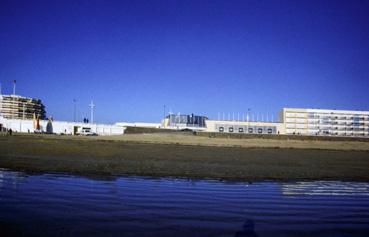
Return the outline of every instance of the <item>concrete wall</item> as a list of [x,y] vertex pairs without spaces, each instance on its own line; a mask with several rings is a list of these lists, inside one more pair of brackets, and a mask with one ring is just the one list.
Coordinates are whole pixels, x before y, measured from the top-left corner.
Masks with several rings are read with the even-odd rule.
[[190,132],[186,132],[175,130],[176,129],[159,128],[141,127],[126,127],[126,130],[123,132],[126,134],[140,134],[157,133],[178,133],[182,134],[184,133],[188,133]]
[[129,127],[136,127],[153,128],[161,128],[162,126],[162,124],[160,123],[154,123],[138,122],[131,123],[125,122],[119,122],[115,123],[116,126]]
[[[101,124],[92,124],[78,123],[62,121],[52,121],[52,133],[59,134],[70,134],[70,135],[74,134],[74,130],[76,127],[79,131],[83,128],[90,128],[92,133],[93,132],[99,135],[120,135],[124,134],[125,128],[121,126]],[[35,129],[34,128],[34,120],[6,119],[0,116],[0,123],[3,127],[7,129],[11,129],[15,132],[34,133]],[[46,130],[48,121],[46,120],[40,120],[40,129],[43,133],[48,131]]]
[[355,141],[368,142],[369,138],[367,137],[347,137],[325,136],[312,136],[294,135],[290,135],[262,134],[252,134],[230,133],[208,132],[195,132],[194,134],[198,136],[213,138],[222,138],[245,139],[253,139],[257,138],[262,139],[267,139],[286,140],[290,140],[313,141]]

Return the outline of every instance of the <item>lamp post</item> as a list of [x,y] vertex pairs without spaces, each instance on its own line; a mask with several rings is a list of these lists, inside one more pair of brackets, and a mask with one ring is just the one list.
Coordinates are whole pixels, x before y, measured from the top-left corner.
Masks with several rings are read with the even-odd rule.
[[[166,121],[165,123],[166,115],[166,106],[164,103],[163,108],[163,124],[162,124],[165,129],[166,126]],[[168,121],[170,118],[169,116],[169,118]]]
[[15,95],[16,87],[16,80],[13,80],[13,95]]
[[163,119],[165,119],[166,111],[166,105],[163,105]]
[[76,99],[73,99],[74,107],[74,122],[76,122]]
[[90,118],[91,120],[91,124],[93,124],[94,120],[93,121],[94,116],[93,118],[94,114],[94,109],[95,105],[91,99],[91,103],[89,105],[91,109],[91,114]]
[[248,132],[249,134],[250,122],[250,108],[248,108],[247,120],[248,122]]

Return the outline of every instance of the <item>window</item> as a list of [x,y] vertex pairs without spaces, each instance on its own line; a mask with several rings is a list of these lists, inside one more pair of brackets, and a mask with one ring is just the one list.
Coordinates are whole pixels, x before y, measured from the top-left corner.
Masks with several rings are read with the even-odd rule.
[[229,127],[229,132],[233,132],[233,127]]
[[239,128],[239,132],[242,133],[244,132],[243,128]]
[[219,127],[219,132],[224,132],[224,127]]
[[249,133],[253,133],[253,128],[249,128],[248,131]]
[[267,132],[269,133],[267,134],[271,134],[272,133],[272,129],[269,128]]
[[263,131],[262,127],[261,129],[260,127],[258,130],[258,133],[262,133]]

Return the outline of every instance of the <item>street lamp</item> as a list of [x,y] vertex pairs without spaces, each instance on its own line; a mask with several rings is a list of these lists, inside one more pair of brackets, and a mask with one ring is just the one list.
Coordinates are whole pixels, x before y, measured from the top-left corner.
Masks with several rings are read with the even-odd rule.
[[74,122],[76,122],[76,99],[73,99],[74,107]]
[[94,109],[95,105],[91,99],[91,104],[90,102],[89,106],[91,110],[90,112],[91,112],[90,118],[91,120],[91,124],[95,123],[94,122]]
[[248,108],[248,113],[247,117],[248,125],[248,134],[250,130],[249,131],[250,125],[250,108]]

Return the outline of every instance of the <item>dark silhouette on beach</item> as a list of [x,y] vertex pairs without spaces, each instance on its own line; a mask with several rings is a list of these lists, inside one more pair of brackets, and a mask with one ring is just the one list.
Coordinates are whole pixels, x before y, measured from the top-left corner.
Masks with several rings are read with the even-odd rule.
[[234,236],[235,237],[256,237],[258,236],[254,230],[254,222],[252,220],[248,219],[247,219],[244,224],[243,226],[243,230],[239,231],[236,232]]

